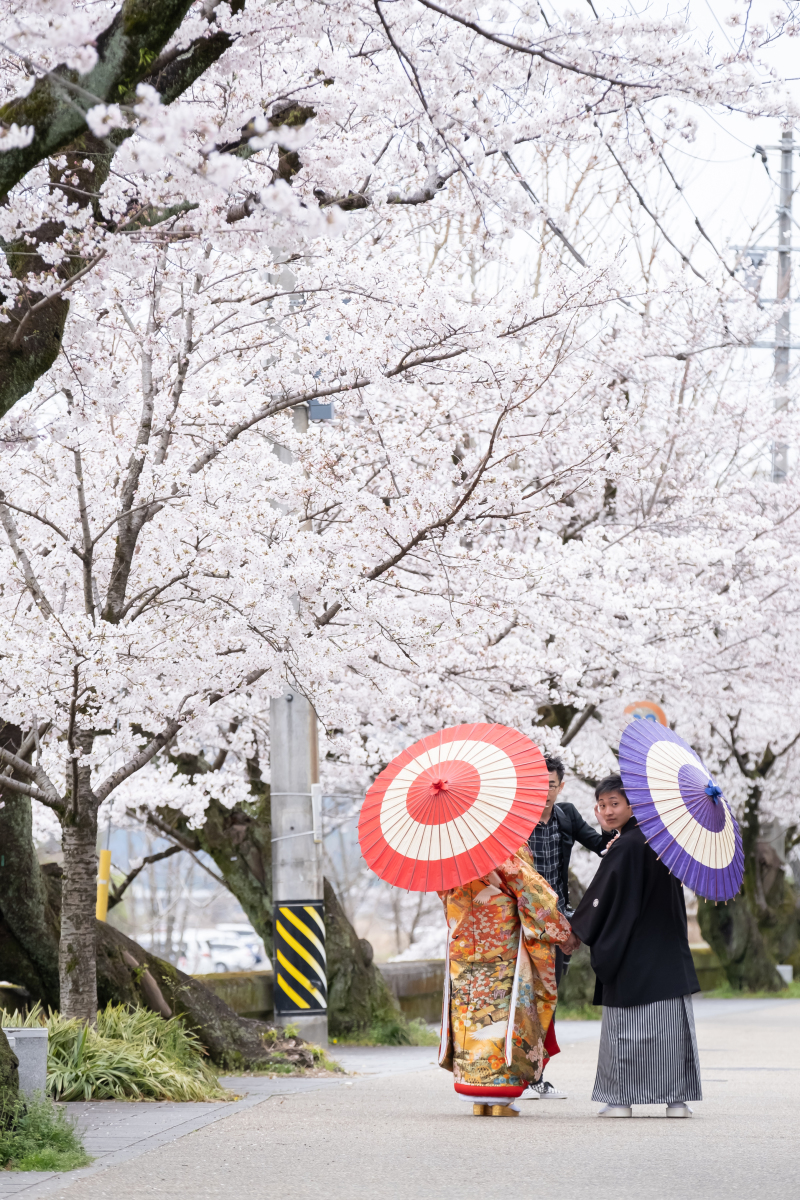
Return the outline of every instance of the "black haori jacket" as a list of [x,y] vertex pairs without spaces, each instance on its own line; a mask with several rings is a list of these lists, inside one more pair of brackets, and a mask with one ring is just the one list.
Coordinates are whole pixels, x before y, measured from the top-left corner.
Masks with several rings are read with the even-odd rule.
[[591,964],[597,978],[594,1003],[617,1007],[627,1007],[677,997],[700,990],[688,942],[687,921],[682,885],[658,859],[644,838],[634,818],[630,819],[604,858],[573,916],[572,926],[579,939],[591,947]]

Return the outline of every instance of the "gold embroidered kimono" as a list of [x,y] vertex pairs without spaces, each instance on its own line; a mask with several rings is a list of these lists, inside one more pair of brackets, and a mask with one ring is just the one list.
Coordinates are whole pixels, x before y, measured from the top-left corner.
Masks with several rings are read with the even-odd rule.
[[445,974],[442,1032],[439,1064],[454,1073],[454,1083],[488,1087],[523,1087],[539,1078],[544,1065],[544,1039],[557,1002],[554,947],[569,936],[570,924],[558,910],[556,894],[534,868],[529,848],[525,846],[485,877],[441,894],[449,930],[448,947],[449,972]]

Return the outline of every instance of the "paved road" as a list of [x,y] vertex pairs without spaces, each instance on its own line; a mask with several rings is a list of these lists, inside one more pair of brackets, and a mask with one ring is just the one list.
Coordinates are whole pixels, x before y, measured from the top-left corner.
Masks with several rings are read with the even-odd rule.
[[49,1181],[48,1195],[68,1200],[210,1200],[217,1197],[251,1200],[469,1200],[510,1196],[554,1200],[760,1200],[795,1200],[800,1190],[800,1001],[699,1001],[696,1006],[705,1098],[692,1121],[667,1121],[659,1109],[637,1111],[644,1119],[601,1123],[589,1098],[596,1060],[598,1026],[591,1023],[562,1024],[558,1031],[563,1050],[547,1075],[570,1093],[568,1101],[524,1102],[521,1119],[475,1119],[468,1106],[455,1100],[450,1076],[432,1066],[434,1053],[426,1048],[348,1049],[340,1057],[356,1075],[351,1080],[249,1101],[250,1106],[136,1158],[83,1176]]

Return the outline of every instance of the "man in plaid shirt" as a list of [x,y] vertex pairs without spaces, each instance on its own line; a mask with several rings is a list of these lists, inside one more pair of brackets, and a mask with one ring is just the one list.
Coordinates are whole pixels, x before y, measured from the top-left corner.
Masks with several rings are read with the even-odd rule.
[[[600,855],[613,834],[596,831],[583,819],[575,806],[569,803],[556,803],[563,788],[565,768],[560,758],[551,755],[544,757],[550,779],[547,802],[539,822],[532,832],[528,842],[537,872],[544,878],[557,894],[559,909],[569,917],[571,913],[569,902],[569,866],[573,845],[577,842]],[[552,1084],[542,1079],[527,1090],[523,1098],[566,1098],[566,1094],[555,1089]],[[560,947],[556,947],[555,967],[557,984],[569,966],[569,958],[563,955]]]

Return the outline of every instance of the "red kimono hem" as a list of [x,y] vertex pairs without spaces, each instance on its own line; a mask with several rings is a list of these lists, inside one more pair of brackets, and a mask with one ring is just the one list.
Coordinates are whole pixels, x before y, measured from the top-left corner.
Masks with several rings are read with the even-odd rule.
[[491,1084],[483,1085],[470,1085],[455,1081],[454,1086],[456,1093],[472,1096],[485,1096],[489,1095],[501,1097],[518,1098],[525,1090],[526,1085],[521,1086],[503,1085],[496,1086]]

